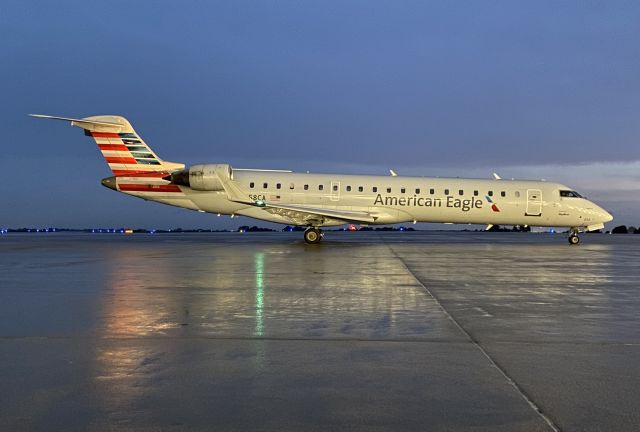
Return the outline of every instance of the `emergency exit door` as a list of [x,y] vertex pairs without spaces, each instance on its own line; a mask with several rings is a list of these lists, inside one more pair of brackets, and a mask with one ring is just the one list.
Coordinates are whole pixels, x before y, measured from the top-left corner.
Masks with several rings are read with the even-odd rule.
[[330,200],[333,201],[339,201],[340,197],[340,190],[341,182],[339,181],[332,181],[330,187]]

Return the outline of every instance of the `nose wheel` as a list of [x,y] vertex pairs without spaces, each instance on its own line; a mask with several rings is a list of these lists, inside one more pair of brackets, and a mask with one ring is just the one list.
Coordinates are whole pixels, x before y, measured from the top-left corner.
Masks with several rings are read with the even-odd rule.
[[312,227],[308,227],[304,232],[304,241],[308,244],[316,244],[320,242],[322,240],[323,234],[318,228]]
[[578,235],[578,231],[574,229],[572,229],[569,235],[568,240],[569,244],[572,245],[577,245],[580,243],[580,239]]

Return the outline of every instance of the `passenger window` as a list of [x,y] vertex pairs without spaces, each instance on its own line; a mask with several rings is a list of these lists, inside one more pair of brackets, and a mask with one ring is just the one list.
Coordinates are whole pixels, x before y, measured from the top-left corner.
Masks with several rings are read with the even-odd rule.
[[444,192],[445,195],[449,195],[449,189],[445,189]]
[[387,189],[387,193],[391,193],[392,190],[389,186]]
[[474,196],[478,196],[479,193],[478,190],[474,190],[473,194]]
[[250,188],[254,188],[255,185],[254,182],[250,182],[249,186]]
[[459,195],[462,196],[464,195],[464,191],[462,190],[463,189],[459,190]]
[[267,183],[263,183],[263,189],[267,189],[268,188],[268,184]]
[[338,191],[338,186],[337,185],[333,185],[333,191]]
[[292,191],[293,189],[294,191],[295,187],[294,183],[290,183],[289,187]]
[[346,186],[346,191],[349,192],[351,191],[351,186]]
[[281,184],[279,183],[276,184],[276,189],[281,189]]
[[378,189],[377,187],[372,187],[372,192],[377,193]]
[[435,189],[431,188],[430,190],[430,194],[432,195],[435,194]]
[[488,191],[488,196],[493,196],[493,191]]
[[406,189],[404,187],[402,188],[401,189],[401,193],[404,193],[402,194],[406,193]]
[[416,188],[415,191],[416,194],[420,194],[420,188]]
[[321,192],[323,189],[323,185],[319,185],[318,188]]
[[308,190],[309,189],[309,185],[307,184],[304,185],[304,190]]
[[519,198],[520,196],[520,192],[518,191],[515,192],[515,197]]
[[359,192],[363,192],[363,186],[359,186],[358,189]]
[[506,192],[505,191],[501,191],[501,197],[506,197]]

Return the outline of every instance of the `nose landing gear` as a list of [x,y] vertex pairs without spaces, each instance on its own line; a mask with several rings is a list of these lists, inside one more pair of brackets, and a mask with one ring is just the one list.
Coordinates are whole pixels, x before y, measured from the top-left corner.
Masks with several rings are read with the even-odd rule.
[[570,245],[577,245],[580,243],[580,239],[578,235],[578,230],[574,228],[573,227],[570,231],[569,238],[568,236],[568,241]]
[[304,241],[308,244],[315,244],[319,243],[322,239],[324,234],[322,233],[320,229],[313,227],[308,227],[304,232]]

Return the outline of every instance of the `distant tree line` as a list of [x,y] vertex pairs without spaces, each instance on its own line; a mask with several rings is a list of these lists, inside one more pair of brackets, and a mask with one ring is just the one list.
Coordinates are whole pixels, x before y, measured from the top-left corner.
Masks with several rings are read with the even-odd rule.
[[640,227],[638,228],[631,226],[628,227],[624,225],[619,225],[621,226],[617,226],[611,230],[612,235],[613,234],[640,234]]

